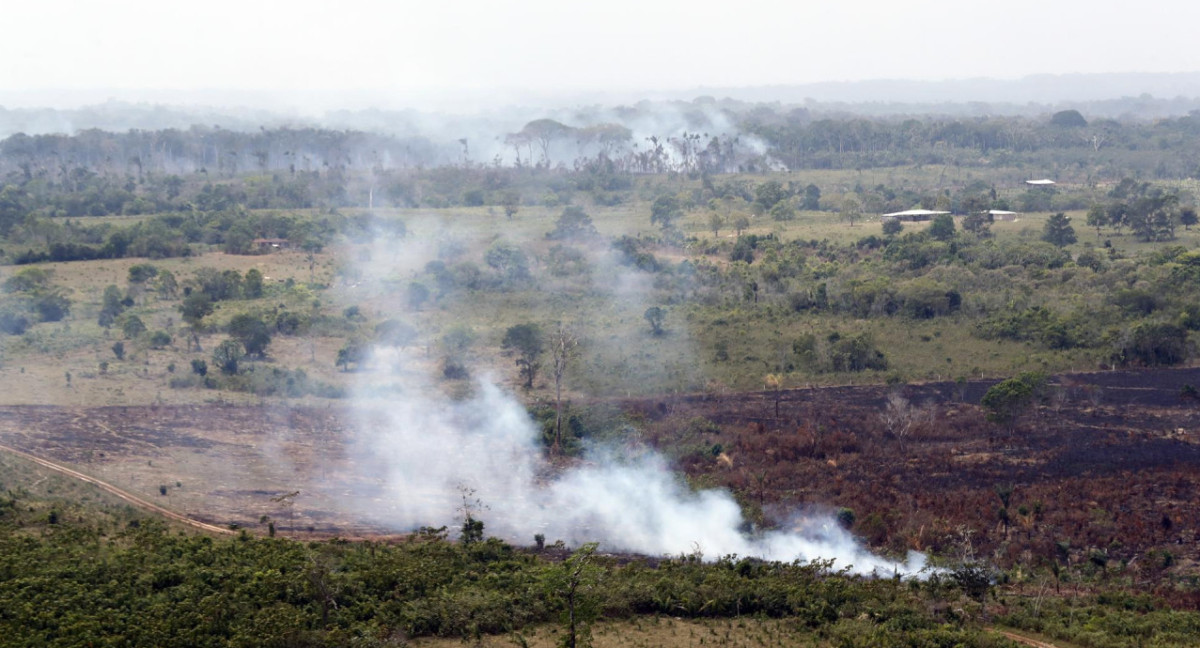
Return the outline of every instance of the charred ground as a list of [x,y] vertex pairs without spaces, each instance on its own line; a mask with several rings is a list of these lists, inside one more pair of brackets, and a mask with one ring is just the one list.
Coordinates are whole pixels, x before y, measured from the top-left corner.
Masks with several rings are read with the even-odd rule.
[[[1176,580],[1197,575],[1197,527],[1200,515],[1192,504],[1200,490],[1200,408],[1183,387],[1200,383],[1200,369],[1190,369],[1062,375],[1052,379],[1048,396],[1009,427],[989,423],[977,403],[992,382],[840,387],[665,397],[579,405],[615,407],[640,430],[626,441],[647,443],[669,455],[695,486],[730,488],[755,523],[784,526],[797,511],[833,513],[873,547],[899,553],[911,548],[954,559],[983,559],[1009,569],[1044,567],[1126,577],[1135,587],[1162,590]],[[355,468],[361,457],[351,442],[352,414],[338,408],[210,405],[80,408],[26,406],[0,409],[0,443],[71,466],[202,521],[265,529],[268,518],[287,535],[383,535],[394,531],[374,522],[389,505],[379,488]],[[889,431],[881,415],[897,394],[910,404],[915,419],[903,439]]]

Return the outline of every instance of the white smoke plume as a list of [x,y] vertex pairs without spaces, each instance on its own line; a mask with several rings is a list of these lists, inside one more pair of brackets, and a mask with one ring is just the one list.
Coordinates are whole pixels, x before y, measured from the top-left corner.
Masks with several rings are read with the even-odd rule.
[[[732,554],[782,561],[833,559],[835,567],[862,573],[917,575],[924,567],[924,557],[914,553],[902,564],[870,554],[827,515],[797,520],[788,529],[752,534],[731,494],[718,490],[690,491],[656,453],[645,449],[619,456],[617,452],[593,451],[584,463],[556,475],[543,459],[536,428],[519,402],[486,379],[479,382],[474,397],[458,402],[440,396],[432,384],[407,385],[404,394],[372,397],[365,385],[358,409],[362,414],[356,446],[360,464],[380,478],[376,502],[367,515],[401,530],[424,526],[457,528],[468,513],[485,523],[487,534],[528,545],[537,533],[573,546],[594,540],[607,550],[659,555],[701,554],[711,559]],[[383,364],[394,364],[398,358],[381,358]]]
[[[358,417],[350,450],[359,473],[353,482],[372,484],[360,516],[401,531],[443,526],[457,530],[468,514],[485,524],[485,533],[519,544],[532,544],[536,535],[573,546],[595,541],[605,550],[636,552],[654,556],[695,554],[714,559],[733,554],[782,561],[832,559],[835,567],[865,573],[917,575],[924,567],[924,556],[913,553],[902,563],[875,556],[861,546],[829,515],[797,515],[784,529],[753,532],[731,494],[722,490],[692,491],[656,452],[631,440],[620,447],[592,447],[581,462],[566,468],[551,466],[544,456],[541,433],[520,401],[485,375],[466,398],[450,398],[427,347],[378,347],[360,373],[353,404]],[[372,283],[380,285],[374,304],[403,317],[400,297],[380,283],[390,277],[392,286],[414,276],[447,240],[487,239],[500,233],[481,226],[469,232],[456,230],[455,223],[429,215],[409,219],[409,236],[401,240],[378,238],[370,253],[360,257],[365,292]],[[654,303],[649,276],[617,264],[608,252],[590,254],[595,271],[606,278],[608,299],[640,314],[642,306]],[[686,330],[670,333],[684,347],[690,346]]]

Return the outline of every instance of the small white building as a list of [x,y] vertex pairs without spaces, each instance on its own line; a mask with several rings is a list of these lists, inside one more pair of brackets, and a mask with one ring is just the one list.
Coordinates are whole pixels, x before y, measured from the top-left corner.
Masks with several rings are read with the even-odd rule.
[[935,216],[949,214],[951,213],[947,211],[939,211],[920,209],[914,209],[898,212],[881,215],[881,221],[887,221],[916,222],[932,220]]

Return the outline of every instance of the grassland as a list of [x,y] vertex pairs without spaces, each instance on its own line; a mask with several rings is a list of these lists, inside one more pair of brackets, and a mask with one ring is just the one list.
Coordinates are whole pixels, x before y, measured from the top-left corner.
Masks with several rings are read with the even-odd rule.
[[[792,313],[778,295],[760,304],[730,298],[710,306],[688,303],[688,293],[673,294],[656,286],[657,277],[614,265],[602,249],[587,253],[590,267],[576,276],[552,277],[548,265],[553,241],[546,240],[563,208],[528,205],[509,221],[496,208],[376,209],[375,217],[406,222],[409,235],[402,241],[336,244],[312,257],[298,250],[248,256],[206,250],[196,256],[152,262],[186,281],[198,268],[260,272],[268,279],[264,298],[221,302],[199,339],[204,352],[189,351],[177,301],[144,294],[131,309],[152,330],[168,331],[174,342],[159,350],[132,341],[125,359],[117,361],[111,348],[121,333],[95,324],[105,285],[125,286],[128,269],[143,260],[123,259],[40,264],[74,304],[64,321],[33,326],[25,335],[2,338],[0,403],[52,403],[76,405],[254,400],[245,394],[168,388],[171,378],[187,372],[191,359],[205,359],[223,337],[222,328],[237,313],[273,314],[283,309],[312,311],[336,319],[345,309],[358,306],[366,320],[297,337],[275,336],[266,365],[303,370],[313,380],[345,386],[351,377],[335,368],[336,351],[349,339],[370,337],[373,324],[393,316],[412,321],[423,332],[416,344],[435,368],[439,337],[457,325],[476,333],[470,361],[479,371],[512,376],[511,363],[500,351],[500,340],[508,326],[528,320],[549,328],[558,320],[575,325],[584,344],[568,385],[576,394],[629,395],[633,383],[656,392],[759,388],[767,373],[779,373],[792,341],[804,333],[867,334],[888,356],[886,372],[786,372],[786,385],[926,380],[1007,375],[1026,370],[1085,370],[1099,367],[1107,354],[1090,349],[1042,350],[1025,343],[976,337],[971,331],[977,317],[968,312],[926,320],[896,318],[849,318],[837,312]],[[499,241],[513,242],[529,255],[534,281],[516,288],[479,290],[436,298],[414,310],[404,302],[404,290],[409,281],[429,281],[425,263],[442,257],[475,262],[482,269],[485,250]],[[836,212],[801,211],[791,222],[753,215],[747,233],[787,241],[821,241],[838,248],[881,234],[879,221],[870,217],[849,226]],[[728,272],[727,251],[735,238],[728,225],[715,236],[708,228],[708,208],[696,207],[683,218],[682,228],[692,242],[681,246],[650,246],[661,262],[699,261]],[[658,233],[648,219],[649,201],[637,199],[616,207],[587,209],[602,236],[654,240]],[[927,183],[948,173],[971,172],[924,169],[799,174],[794,181],[830,184]],[[986,279],[1013,284],[972,285],[965,302],[992,310],[1007,300],[1029,301],[1030,282],[1021,272]],[[1164,247],[1107,231],[1099,238],[1083,225],[1083,212],[1070,212],[1080,241],[1068,249],[1073,255],[1109,240],[1117,256],[1136,258]],[[996,244],[1037,241],[1049,213],[1031,213],[991,226]],[[1052,285],[1074,273],[1052,271],[1042,279],[1036,302],[1078,308],[1085,306]],[[665,336],[651,335],[642,314],[649,305],[666,305]],[[1200,231],[1180,229],[1171,245],[1193,248],[1200,242]],[[926,274],[952,286],[960,281],[953,267],[941,267]],[[0,281],[14,275],[21,267],[0,268]],[[545,396],[548,383],[539,379],[535,393]],[[927,224],[908,224],[905,231],[921,231]],[[678,180],[681,193],[693,186]]]

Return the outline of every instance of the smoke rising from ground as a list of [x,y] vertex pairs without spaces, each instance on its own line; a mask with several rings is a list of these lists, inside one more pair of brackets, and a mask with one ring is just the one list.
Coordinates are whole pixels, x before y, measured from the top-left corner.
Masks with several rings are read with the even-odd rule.
[[[829,514],[798,514],[780,531],[755,532],[730,493],[722,490],[692,491],[659,454],[627,435],[618,445],[588,447],[582,461],[564,469],[550,465],[544,456],[541,433],[520,401],[480,366],[470,368],[478,378],[467,396],[450,397],[427,330],[423,341],[406,347],[377,346],[359,373],[354,402],[357,419],[349,450],[361,472],[359,483],[371,483],[360,516],[401,531],[444,526],[457,532],[468,515],[485,523],[485,533],[519,544],[533,544],[536,535],[573,546],[595,541],[605,550],[661,555],[701,554],[709,560],[732,554],[784,561],[834,559],[836,568],[851,567],[856,573],[915,574],[924,567],[924,556],[913,554],[901,564],[868,553]],[[346,290],[379,291],[375,304],[388,311],[379,315],[413,321],[422,319],[405,304],[394,287],[418,276],[427,261],[453,262],[466,250],[497,239],[519,246],[531,243],[499,235],[494,222],[483,222],[469,232],[451,221],[429,216],[410,219],[407,238],[377,236],[369,254],[361,255],[357,273],[363,284]],[[658,302],[649,275],[617,262],[607,245],[588,246],[589,265],[598,285],[593,307],[631,309],[639,318],[643,308]],[[586,331],[595,358],[619,357],[618,349],[595,349],[623,342],[610,340],[598,330]],[[692,345],[685,327],[664,336],[685,362]],[[483,299],[481,294],[450,293],[444,299]],[[621,377],[637,390],[638,375]]]
[[[357,409],[361,413],[355,446],[359,464],[377,478],[376,504],[362,514],[401,530],[425,526],[459,528],[467,514],[485,523],[487,533],[520,544],[530,544],[536,534],[574,546],[596,540],[604,549],[658,555],[701,554],[709,559],[732,554],[784,561],[834,559],[836,568],[849,567],[856,573],[915,574],[925,566],[923,556],[913,553],[905,563],[896,563],[868,553],[827,515],[797,517],[786,529],[752,534],[731,494],[718,490],[690,491],[655,452],[643,447],[593,448],[581,464],[556,475],[543,459],[538,431],[519,402],[488,379],[479,380],[474,396],[456,402],[440,394],[432,380],[410,371],[399,394],[372,394],[371,378],[364,376]],[[405,352],[378,349],[378,365],[406,365]]]

